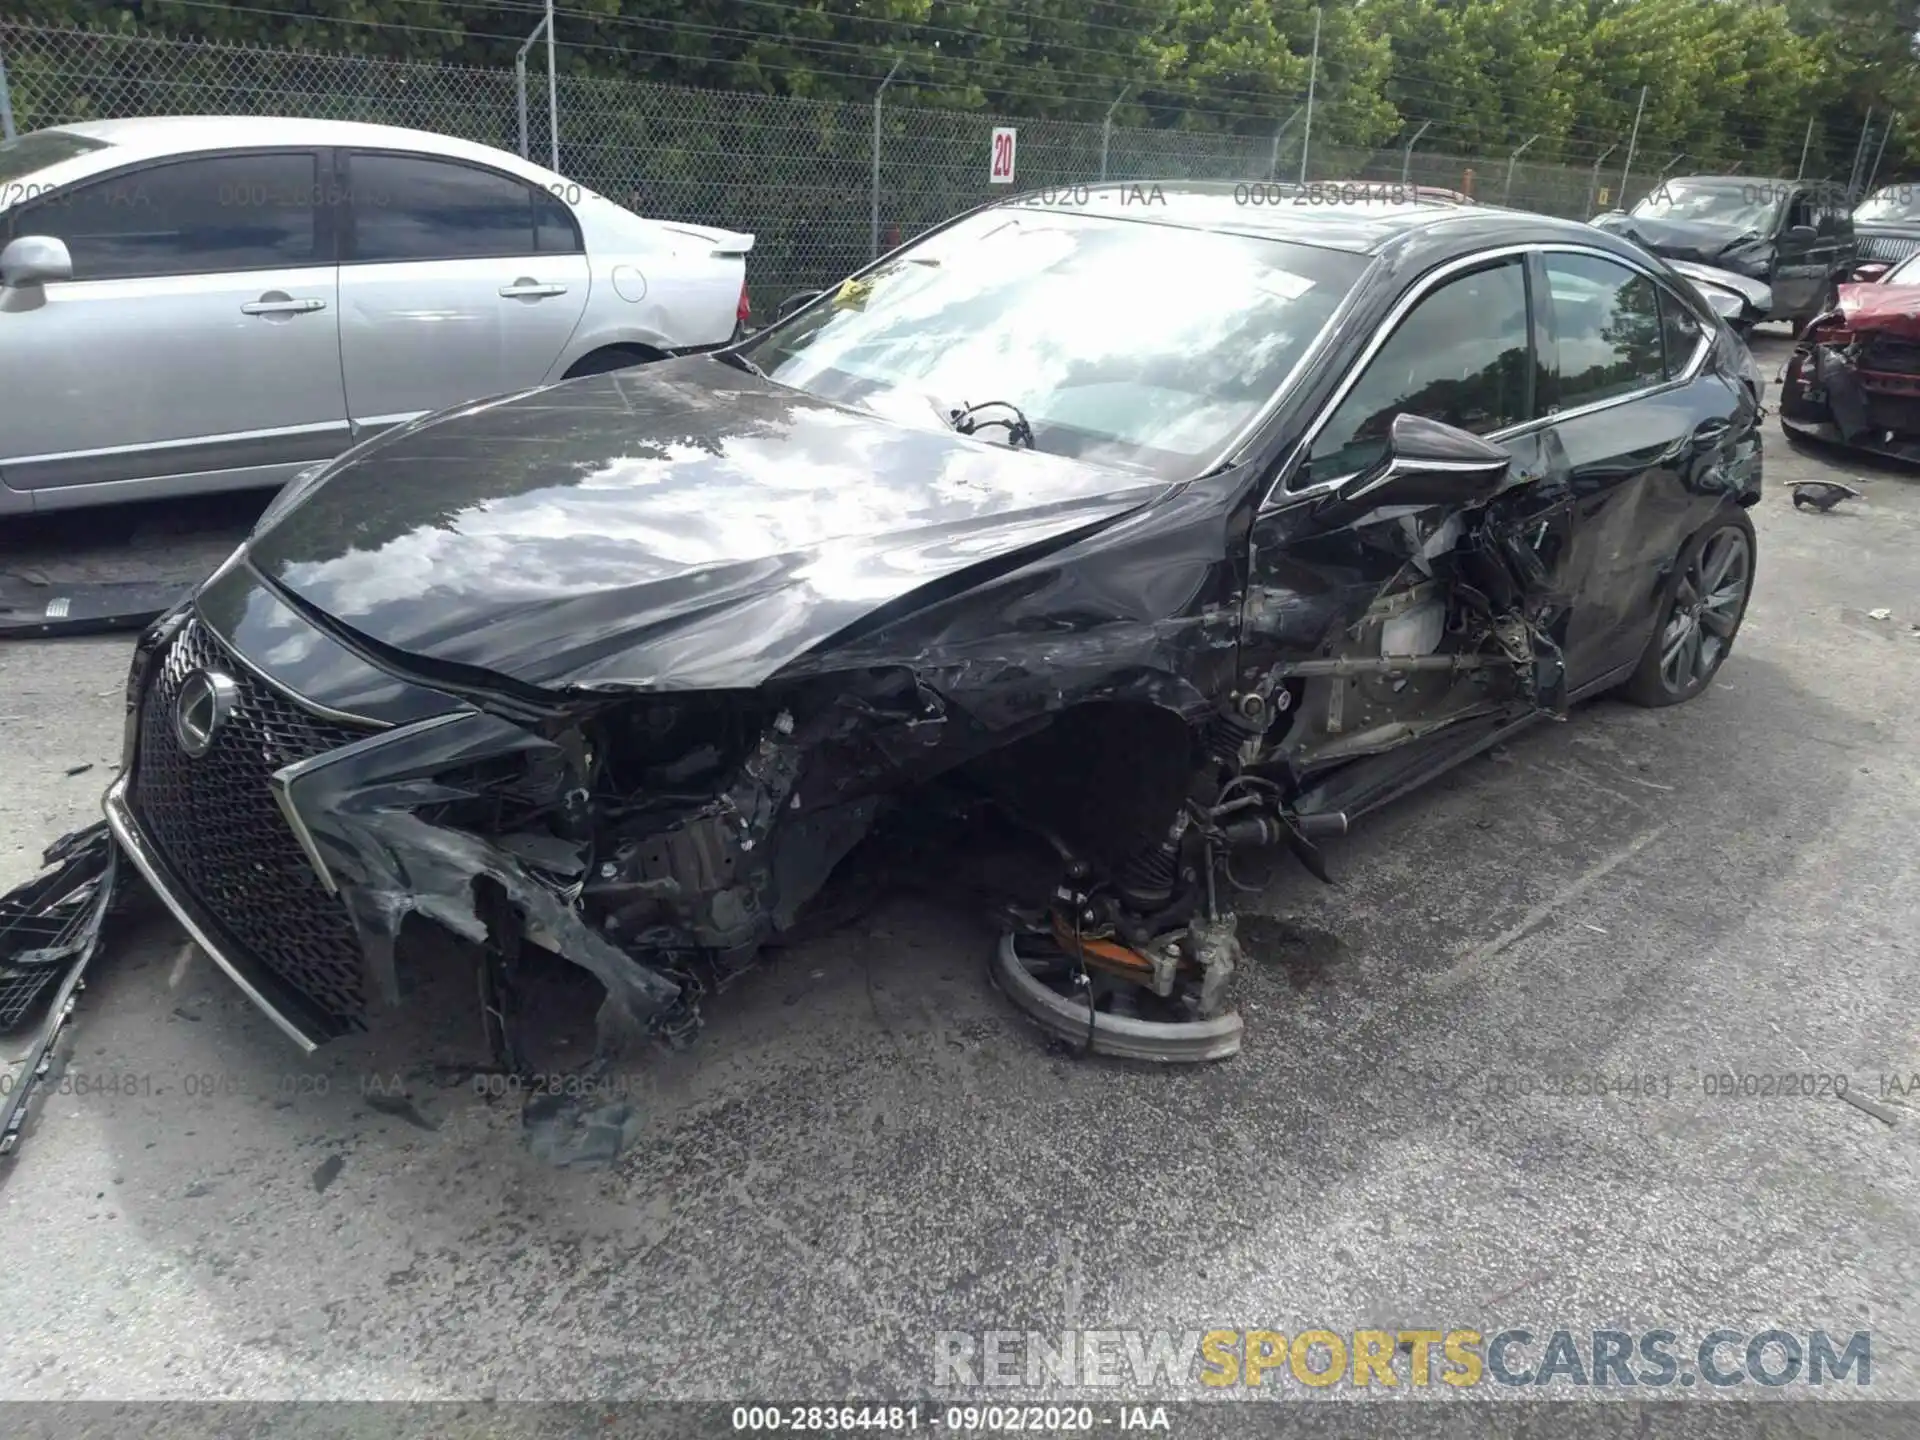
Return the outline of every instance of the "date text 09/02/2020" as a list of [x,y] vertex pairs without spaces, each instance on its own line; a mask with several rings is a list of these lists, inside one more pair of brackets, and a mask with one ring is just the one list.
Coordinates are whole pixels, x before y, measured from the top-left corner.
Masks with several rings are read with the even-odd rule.
[[952,1405],[941,1407],[910,1405],[797,1405],[734,1406],[731,1426],[736,1432],[769,1433],[843,1432],[850,1431],[916,1432],[924,1429],[960,1433],[1067,1433],[1109,1429],[1168,1432],[1172,1427],[1164,1405],[1117,1404],[1113,1405]]
[[[1842,1098],[1854,1087],[1848,1074],[1828,1072],[1703,1071],[1691,1068],[1685,1072],[1602,1072],[1496,1073],[1486,1076],[1484,1092],[1495,1096],[1610,1097],[1632,1099],[1664,1099],[1691,1094],[1720,1099]],[[1882,1076],[1881,1092],[1888,1092],[1888,1079]]]

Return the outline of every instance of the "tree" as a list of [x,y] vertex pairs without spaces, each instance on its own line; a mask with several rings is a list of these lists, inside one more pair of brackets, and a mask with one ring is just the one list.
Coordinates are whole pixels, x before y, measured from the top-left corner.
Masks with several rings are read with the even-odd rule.
[[[558,60],[567,74],[865,104],[896,60],[895,105],[1096,122],[1124,95],[1114,119],[1124,125],[1266,137],[1300,108],[1313,78],[1315,147],[1375,146],[1429,123],[1423,148],[1497,157],[1532,139],[1529,159],[1582,165],[1627,137],[1642,86],[1648,91],[1640,147],[1654,168],[1685,151],[1685,165],[1774,173],[1797,166],[1809,119],[1816,123],[1810,170],[1846,168],[1866,114],[1920,113],[1920,0],[1324,0],[1317,71],[1311,61],[1316,10],[1309,0],[858,0],[560,0]],[[237,9],[195,0],[138,0],[104,11],[90,0],[14,0],[20,19],[273,46],[503,68],[544,14],[543,0],[253,0]],[[1896,133],[1884,169],[1891,174],[1906,158]]]

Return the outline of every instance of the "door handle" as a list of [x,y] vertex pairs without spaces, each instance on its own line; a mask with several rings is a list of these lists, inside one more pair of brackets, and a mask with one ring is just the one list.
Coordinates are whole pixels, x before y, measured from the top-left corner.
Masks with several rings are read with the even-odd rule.
[[244,304],[240,307],[243,314],[254,316],[309,313],[326,308],[326,301],[317,298],[295,299],[283,297],[275,298],[265,298]]
[[1653,463],[1658,467],[1677,463],[1687,455],[1709,449],[1720,443],[1732,428],[1730,422],[1717,418],[1704,421],[1688,434],[1666,448]]
[[1664,465],[1677,462],[1688,454],[1696,454],[1713,449],[1723,441],[1732,428],[1730,422],[1723,419],[1710,419],[1701,423],[1685,438],[1671,447],[1662,455],[1657,463]]
[[500,287],[498,294],[506,298],[538,298],[567,294],[568,287],[561,284],[541,283],[529,277],[521,277],[511,284]]

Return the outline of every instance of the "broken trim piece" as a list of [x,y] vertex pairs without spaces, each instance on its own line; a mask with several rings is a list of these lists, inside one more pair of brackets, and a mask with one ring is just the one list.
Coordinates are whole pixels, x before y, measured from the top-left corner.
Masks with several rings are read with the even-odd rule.
[[[376,1000],[383,1008],[401,1003],[394,954],[404,916],[415,912],[476,945],[513,943],[497,926],[516,922],[526,938],[593,973],[608,993],[599,1015],[600,1054],[608,1058],[642,1036],[682,998],[681,984],[637,960],[593,929],[576,906],[578,884],[523,860],[487,838],[425,819],[417,811],[461,792],[443,779],[468,763],[554,755],[556,744],[496,716],[470,711],[418,721],[284,769],[271,778],[277,801],[325,884],[343,902],[358,935]],[[484,905],[475,888],[480,881],[499,886],[509,905]],[[584,841],[566,844],[567,858],[584,871],[588,851]]]
[[192,587],[178,582],[88,582],[55,585],[35,583],[16,576],[0,576],[0,638],[31,638],[91,635],[141,629],[176,605]]
[[[273,798],[324,888],[330,895],[339,895],[339,886],[300,810],[292,799],[294,787],[305,777],[328,766],[344,763],[351,764],[362,755],[393,740],[393,732],[378,732],[361,741],[281,768],[270,776],[269,783]],[[451,722],[468,720],[470,712],[458,711],[426,720],[408,728],[408,733],[423,733]],[[303,707],[311,708],[304,700]]]
[[54,1053],[72,1015],[88,967],[97,952],[106,915],[113,905],[118,891],[118,848],[98,823],[90,830],[69,835],[48,850],[48,859],[71,865],[86,847],[96,845],[104,852],[89,911],[79,933],[70,944],[75,952],[53,998],[37,1038],[22,1060],[21,1078],[0,1107],[0,1158],[15,1155],[35,1095],[52,1070]]
[[97,931],[90,937],[83,953],[72,962],[55,995],[39,1036],[23,1060],[20,1079],[0,1112],[0,1158],[12,1157],[17,1151],[33,1099],[51,1070],[54,1052],[72,1014],[98,939]]

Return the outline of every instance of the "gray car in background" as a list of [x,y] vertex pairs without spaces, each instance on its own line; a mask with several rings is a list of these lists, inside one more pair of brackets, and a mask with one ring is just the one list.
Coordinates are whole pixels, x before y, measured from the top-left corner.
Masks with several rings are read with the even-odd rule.
[[385,428],[460,403],[729,342],[747,315],[744,266],[752,235],[645,219],[549,170],[497,149],[429,133],[359,123],[243,117],[167,117],[78,124],[30,132],[0,147],[0,514],[273,485]]
[[1835,288],[1852,270],[1857,245],[1844,190],[1822,181],[1791,181],[1734,175],[1665,178],[1629,212],[1612,211],[1593,218],[1593,225],[1628,239],[1669,261],[1684,261],[1759,282],[1768,286],[1769,318],[1791,321],[1797,329],[1831,305]]

